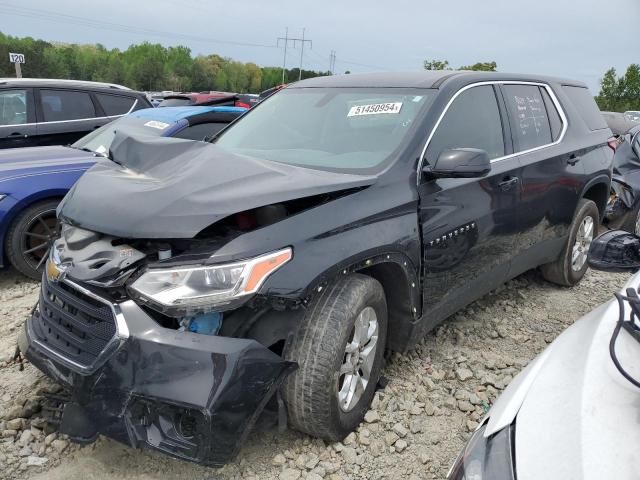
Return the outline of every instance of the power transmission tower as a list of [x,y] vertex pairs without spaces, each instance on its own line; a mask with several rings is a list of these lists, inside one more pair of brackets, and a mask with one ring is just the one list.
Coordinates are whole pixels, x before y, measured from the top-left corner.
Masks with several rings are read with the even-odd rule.
[[302,69],[304,50],[305,43],[309,43],[312,49],[312,40],[308,39],[305,39],[305,29],[303,29],[302,38],[298,38],[288,37],[288,28],[287,28],[285,37],[279,37],[277,44],[279,47],[280,41],[284,41],[284,51],[283,74],[283,83],[285,83],[286,56],[288,43],[293,41],[293,47],[296,48],[296,42],[301,42],[300,66],[299,69],[299,81],[302,77]]
[[284,55],[282,73],[282,82],[280,83],[284,84],[285,82],[286,60],[287,52],[287,48],[289,39],[288,34],[288,28],[287,26],[285,33],[285,37],[279,37],[277,40],[277,45],[279,48],[280,41],[284,39]]
[[330,61],[329,70],[332,75],[334,74],[335,65],[336,57],[336,51],[334,50],[332,50],[330,54]]

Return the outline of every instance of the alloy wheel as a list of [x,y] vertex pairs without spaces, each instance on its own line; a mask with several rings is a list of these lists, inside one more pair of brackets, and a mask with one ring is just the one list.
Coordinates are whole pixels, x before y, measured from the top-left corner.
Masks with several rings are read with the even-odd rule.
[[346,346],[342,365],[339,372],[338,387],[338,403],[342,411],[349,412],[357,405],[365,391],[371,378],[371,374],[377,350],[379,326],[376,311],[369,306],[363,309],[356,318],[351,338]]
[[594,236],[594,219],[590,216],[586,216],[582,221],[577,232],[575,242],[572,251],[572,270],[578,272],[583,268],[587,260],[588,251]]

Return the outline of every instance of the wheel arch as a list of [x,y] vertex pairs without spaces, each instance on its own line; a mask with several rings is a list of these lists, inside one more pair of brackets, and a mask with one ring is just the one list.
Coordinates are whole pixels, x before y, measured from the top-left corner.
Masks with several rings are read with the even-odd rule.
[[610,192],[610,185],[611,179],[607,176],[603,175],[595,178],[586,184],[580,197],[594,201],[598,209],[600,216],[600,222],[603,220],[606,207]]

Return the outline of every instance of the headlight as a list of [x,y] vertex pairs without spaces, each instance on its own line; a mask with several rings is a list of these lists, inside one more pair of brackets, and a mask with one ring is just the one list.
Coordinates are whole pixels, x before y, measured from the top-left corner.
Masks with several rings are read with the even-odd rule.
[[291,247],[282,250],[237,263],[207,266],[190,267],[167,269],[149,269],[131,285],[131,289],[147,299],[167,308],[178,307],[182,309],[192,307],[214,306],[226,304],[237,298],[254,293],[258,290],[268,276],[290,260],[292,256]]
[[512,426],[507,427],[488,438],[483,437],[487,425],[484,425],[475,432],[451,468],[447,476],[448,480],[515,480],[512,444]]

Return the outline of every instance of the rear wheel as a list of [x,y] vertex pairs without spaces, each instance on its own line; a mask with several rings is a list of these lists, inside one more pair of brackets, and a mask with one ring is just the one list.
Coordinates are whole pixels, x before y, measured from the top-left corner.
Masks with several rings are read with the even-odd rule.
[[372,401],[382,368],[387,328],[387,306],[383,289],[378,281],[365,275],[354,274],[342,278],[319,295],[308,309],[296,332],[295,338],[285,354],[287,359],[298,363],[299,368],[286,379],[283,391],[288,410],[290,426],[298,430],[314,436],[333,441],[341,440],[358,426]]
[[56,209],[60,200],[49,200],[32,205],[17,216],[7,233],[6,248],[7,255],[12,265],[23,274],[39,281],[51,245],[57,236],[56,220]]
[[588,269],[587,258],[589,248],[598,228],[599,211],[595,203],[587,199],[581,199],[575,216],[570,229],[566,244],[559,258],[555,261],[541,266],[541,271],[544,278],[550,282],[565,286],[573,286],[580,281]]

